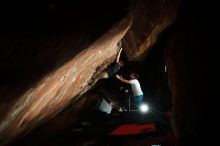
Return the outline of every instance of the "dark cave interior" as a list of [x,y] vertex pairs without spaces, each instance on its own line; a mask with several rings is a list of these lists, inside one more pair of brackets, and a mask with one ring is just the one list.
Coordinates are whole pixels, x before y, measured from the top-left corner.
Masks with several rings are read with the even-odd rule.
[[[125,66],[117,73],[128,79],[132,70],[140,74],[140,82],[145,95],[144,100],[150,103],[156,109],[161,112],[168,112],[174,108],[176,112],[173,119],[180,123],[178,126],[182,129],[180,136],[180,146],[196,145],[202,140],[208,144],[214,143],[216,139],[216,130],[215,126],[216,121],[212,120],[216,106],[216,100],[213,96],[210,101],[206,100],[215,92],[209,93],[212,84],[208,78],[215,78],[210,65],[216,62],[216,55],[215,51],[217,46],[216,41],[217,26],[216,19],[218,18],[216,10],[217,5],[199,1],[182,0],[177,19],[173,25],[172,25],[161,34],[157,42],[150,50],[142,62],[128,60],[125,53],[123,51],[121,59],[125,62]],[[58,68],[67,62],[81,51],[86,48],[122,18],[126,16],[131,6],[137,2],[131,0],[127,1],[87,1],[83,0],[75,2],[63,1],[58,0],[52,1],[19,1],[12,3],[9,2],[1,5],[0,14],[1,18],[0,35],[1,50],[0,55],[0,64],[1,70],[0,74],[2,77],[0,84],[2,95],[8,95],[4,92],[5,86],[11,86],[16,95],[9,96],[2,96],[1,100],[5,103],[12,101],[19,95],[22,95],[28,88],[32,87],[31,82],[36,82],[44,75]],[[56,116],[51,119],[47,122],[39,126],[28,134],[17,138],[14,145],[61,145],[65,144],[86,145],[136,145],[141,144],[150,145],[159,141],[165,145],[174,144],[176,139],[173,136],[172,126],[165,127],[165,132],[147,135],[141,135],[121,138],[113,137],[105,137],[86,135],[87,136],[78,137],[72,133],[75,122],[72,121],[71,116],[76,115],[73,111],[75,107],[75,103],[73,102]],[[86,93],[85,98],[88,94],[97,95],[102,89],[117,102],[123,104],[128,101],[120,97],[120,87],[131,88],[116,80],[114,76],[109,79],[105,79],[99,80],[95,87]],[[108,121],[113,123],[120,120],[118,115],[112,116],[113,120],[103,113],[97,113],[97,116],[90,113],[91,106],[87,106],[84,110],[80,111],[82,119],[78,119],[78,123],[87,118],[91,118],[100,125]],[[177,74],[175,88],[171,89],[168,72],[165,69],[167,61],[165,55],[167,53],[171,56],[175,69],[170,70]],[[170,55],[167,47],[172,39],[177,41],[176,45],[177,49]],[[175,89],[177,97],[175,104],[173,101],[172,96]],[[144,143],[146,137],[150,143]],[[73,36],[73,40],[66,36]],[[126,119],[128,115],[121,116]],[[177,32],[180,32],[181,37],[179,37]],[[4,103],[0,110],[5,107]],[[208,107],[206,112],[204,106]],[[65,43],[70,45],[65,47]],[[71,48],[76,48],[73,52]],[[92,133],[98,129],[93,129]],[[128,138],[130,143],[126,143]],[[167,131],[172,134],[166,134]],[[62,131],[57,134],[58,130]],[[182,114],[179,118],[175,118]],[[60,130],[62,126],[64,130]]]
[[[0,15],[1,19],[0,30],[1,53],[0,54],[2,71],[1,71],[0,75],[3,76],[0,86],[18,84],[22,81],[24,85],[20,87],[14,87],[21,91],[21,94],[31,86],[30,80],[34,80],[36,82],[44,75],[58,68],[72,58],[106,32],[114,23],[118,21],[127,14],[130,1],[123,2],[113,1],[104,2],[104,1],[66,1],[58,1],[60,0],[53,1],[47,0],[49,1],[35,1],[31,2],[27,1],[12,2],[6,2],[1,5],[1,10]],[[3,99],[6,100],[10,100],[16,97],[8,97],[11,99]],[[64,46],[65,42],[70,45]],[[58,47],[62,45],[62,49]],[[16,76],[12,75],[16,72]]]
[[92,1],[87,1],[83,0],[79,1],[62,1],[56,0],[54,1],[49,0],[45,1],[31,1],[7,2],[2,4],[1,7],[2,23],[1,32],[11,33],[15,33],[28,34],[28,33],[35,34],[58,34],[81,33],[87,31],[99,33],[102,33],[113,24],[127,14],[129,8],[130,0],[122,2],[119,2],[115,0],[111,1],[102,1],[98,0]]
[[[128,123],[124,120],[129,119],[127,120],[135,119],[141,123],[141,119],[135,118],[139,114],[135,113],[117,115],[118,109],[120,107],[125,107],[129,104],[125,96],[121,96],[120,89],[122,87],[131,90],[130,85],[126,85],[120,82],[114,76],[108,79],[103,79],[99,80],[94,89],[85,94],[89,94],[93,93],[99,95],[98,99],[84,110],[80,119],[78,125],[72,126],[63,132],[59,133],[54,137],[49,139],[40,135],[40,130],[46,125],[40,126],[40,128],[35,130],[29,135],[14,145],[28,145],[33,143],[34,140],[35,145],[46,145],[51,144],[55,145],[68,144],[73,142],[76,145],[82,145],[88,143],[88,145],[122,145],[126,143],[127,139],[136,140],[136,144],[143,142],[147,138],[149,142],[147,144],[149,145],[155,143],[163,143],[164,146],[168,144],[175,145],[175,138],[173,138],[172,133],[168,134],[171,129],[170,125],[163,125],[159,128],[163,129],[159,132],[149,134],[129,136],[116,137],[112,136],[107,136],[103,131],[114,128],[111,126],[105,126],[101,125],[106,122],[115,122],[119,120],[124,121],[121,123]],[[122,75],[126,78],[129,78],[131,72],[137,72],[141,78],[139,78],[144,94],[144,101],[152,106],[156,114],[161,113],[165,113],[169,112],[172,108],[172,102],[170,90],[168,86],[168,75],[165,71],[164,55],[164,43],[166,43],[166,34],[160,37],[160,41],[150,50],[146,59],[141,62],[135,61],[129,61],[126,57],[125,53],[122,51],[121,59],[125,63],[124,67],[117,73]],[[103,93],[104,90],[104,96],[106,96],[116,103],[116,107],[112,109],[112,117],[106,117],[106,115],[98,110],[99,103],[102,97]],[[88,132],[85,129],[85,134],[74,133],[73,131],[76,130],[77,132],[79,125],[86,122],[82,120],[90,121],[100,124],[104,130],[97,130],[101,127],[94,126],[92,130]],[[74,107],[74,102],[62,112],[60,114],[69,110]],[[43,141],[37,141],[40,137]],[[165,117],[163,120],[163,122],[167,120]],[[103,133],[101,137],[99,133]],[[75,140],[71,141],[73,137]],[[66,116],[72,116],[70,114]],[[167,137],[164,135],[168,135]]]

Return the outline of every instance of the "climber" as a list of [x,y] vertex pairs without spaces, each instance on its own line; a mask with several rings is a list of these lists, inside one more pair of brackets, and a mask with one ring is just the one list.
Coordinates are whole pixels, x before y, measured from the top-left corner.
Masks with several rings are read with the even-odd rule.
[[110,67],[109,67],[97,76],[96,80],[94,81],[92,85],[93,85],[100,79],[104,78],[106,79],[112,76],[117,73],[124,64],[123,61],[119,60],[120,58],[121,53],[122,49],[122,46],[118,52],[116,60],[114,64],[110,65]]
[[117,75],[116,74],[116,78],[120,80],[122,82],[127,84],[131,84],[132,90],[134,96],[134,100],[137,106],[141,103],[143,102],[143,97],[144,97],[140,84],[138,80],[138,75],[134,73],[131,73],[130,78],[130,80],[127,80],[122,77],[123,76]]
[[106,69],[102,74],[102,78],[108,78],[112,76],[119,71],[121,67],[123,67],[124,64],[123,61],[119,60],[120,58],[121,53],[122,49],[121,47],[119,51],[119,53],[118,51],[116,62]]
[[84,94],[84,93],[93,87],[94,87],[95,83],[100,79],[104,78],[106,79],[112,76],[119,71],[121,67],[123,67],[124,64],[123,61],[119,60],[120,58],[121,53],[122,49],[122,47],[120,47],[120,51],[119,49],[116,60],[114,64],[110,65],[110,67],[109,67],[97,76],[94,81],[88,83],[88,85],[86,89],[77,96],[80,96]]

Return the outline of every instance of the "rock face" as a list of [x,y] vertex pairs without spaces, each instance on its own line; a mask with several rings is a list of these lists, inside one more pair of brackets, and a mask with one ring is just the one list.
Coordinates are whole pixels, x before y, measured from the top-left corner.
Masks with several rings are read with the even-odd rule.
[[164,0],[146,1],[142,0],[144,1],[138,1],[135,5],[130,13],[133,19],[133,24],[123,39],[124,45],[125,43],[126,54],[129,60],[142,60],[149,50],[156,42],[161,32],[166,29],[169,25],[173,23],[176,17],[176,16],[180,2],[179,0]]
[[27,91],[11,104],[9,108],[4,109],[3,113],[7,113],[1,119],[0,130],[1,136],[1,140],[7,141],[15,137],[26,130],[29,130],[37,125],[54,116],[70,103],[71,100],[79,94],[87,87],[89,82],[92,78],[93,74],[97,71],[96,69],[104,63],[111,62],[115,59],[118,49],[117,43],[118,43],[130,27],[131,23],[130,19],[124,19],[88,48],[84,50],[71,60],[63,65],[58,69],[46,75],[31,88],[27,90]]
[[[0,117],[0,144],[4,144],[11,141],[19,135],[27,133],[39,125],[47,121],[58,114],[61,111],[74,99],[88,88],[88,83],[92,81],[94,77],[111,63],[115,60],[118,48],[118,44],[122,39],[122,45],[129,60],[141,60],[156,41],[160,33],[170,25],[175,20],[175,16],[179,5],[179,0],[146,1],[138,1],[137,5],[132,5],[133,7],[128,17],[125,18],[115,25],[100,38],[91,45],[87,47],[86,45],[83,50],[77,50],[75,54],[67,54],[68,61],[62,61],[63,57],[59,56],[55,60],[61,60],[62,63],[57,63],[55,68],[41,75],[39,80],[34,80],[34,77],[32,83],[28,84],[24,81],[12,86],[2,86],[0,97],[4,102],[0,102],[0,112],[2,113]],[[39,54],[38,58],[34,59],[32,66],[36,60],[40,65],[35,67],[40,68],[48,67],[45,63],[46,58],[54,55],[50,52],[57,53],[61,52],[53,52],[53,47],[58,44],[48,44],[45,48],[48,52],[43,55]],[[68,42],[75,43],[70,41],[72,37],[64,37],[67,41],[63,42],[62,46],[69,45]],[[83,44],[83,42],[79,40],[78,44]],[[34,72],[30,71],[32,75],[35,76]],[[31,56],[29,59],[23,61],[30,61]],[[25,65],[22,67],[30,67]],[[42,41],[47,42],[47,39]]]

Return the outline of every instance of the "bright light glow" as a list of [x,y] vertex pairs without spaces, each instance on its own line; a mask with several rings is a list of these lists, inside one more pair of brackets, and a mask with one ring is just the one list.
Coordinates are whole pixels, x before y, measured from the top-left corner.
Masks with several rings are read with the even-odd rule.
[[165,65],[164,71],[167,72],[167,66]]
[[146,104],[141,104],[139,108],[141,112],[145,113],[149,111],[149,106]]

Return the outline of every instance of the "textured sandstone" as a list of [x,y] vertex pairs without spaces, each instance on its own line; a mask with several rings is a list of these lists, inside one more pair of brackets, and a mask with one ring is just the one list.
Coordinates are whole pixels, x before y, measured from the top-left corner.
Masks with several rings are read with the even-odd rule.
[[34,87],[29,89],[22,95],[17,99],[13,105],[11,105],[9,110],[4,112],[7,113],[5,117],[1,117],[0,130],[0,137],[1,141],[4,140],[4,142],[14,138],[20,133],[26,130],[30,130],[39,124],[51,118],[61,111],[65,107],[70,103],[72,99],[82,92],[86,88],[97,68],[105,62],[111,62],[114,60],[118,50],[117,44],[128,30],[132,22],[128,19],[124,19],[116,25],[109,31],[98,40],[89,47],[81,52],[75,57],[71,60],[63,65],[59,68],[43,77]]
[[[66,107],[73,100],[84,91],[88,89],[88,83],[93,81],[93,78],[109,64],[114,61],[118,48],[117,44],[122,38],[122,44],[125,48],[124,50],[129,60],[141,60],[156,42],[160,33],[170,25],[175,19],[179,4],[179,0],[161,0],[151,1],[143,0],[135,6],[129,15],[132,19],[127,18],[122,20],[122,21],[114,26],[99,39],[87,48],[80,52],[73,58],[63,64],[58,65],[58,68],[45,74],[41,79],[22,92],[18,89],[11,91],[6,88],[3,92],[8,92],[7,97],[13,96],[13,101],[0,103],[0,109],[1,113],[0,120],[0,145],[15,138],[23,133],[27,133],[31,130],[55,116]],[[44,57],[52,56],[54,54],[50,54],[51,46],[55,46],[57,44],[53,44],[48,46],[48,52]],[[42,62],[40,57],[36,59],[39,64]],[[0,93],[0,98],[5,98],[4,95]]]
[[142,60],[147,53],[150,49],[156,42],[157,41],[159,36],[163,30],[164,30],[175,21],[178,8],[180,4],[180,0],[156,0],[154,1],[139,1],[131,12],[130,15],[131,15],[133,19],[133,23],[131,27],[123,39],[124,45],[125,43],[126,54],[129,60]]

